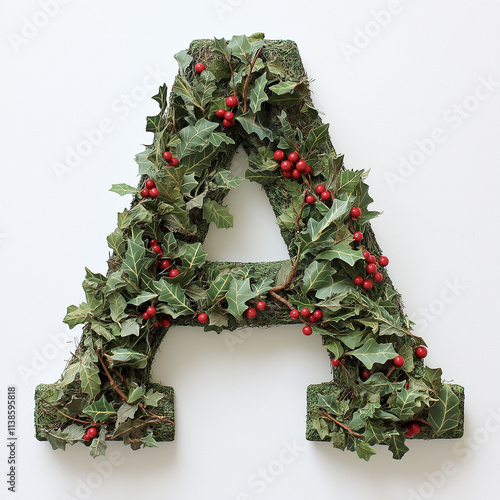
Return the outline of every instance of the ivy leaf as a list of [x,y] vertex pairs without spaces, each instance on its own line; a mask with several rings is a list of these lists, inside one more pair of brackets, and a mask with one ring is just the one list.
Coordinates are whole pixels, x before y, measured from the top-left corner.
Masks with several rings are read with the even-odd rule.
[[260,279],[253,285],[252,284],[252,289],[256,297],[259,296],[266,294],[273,286],[273,279],[268,277],[264,277]]
[[213,131],[218,127],[218,123],[210,122],[204,118],[198,120],[195,125],[189,125],[185,127],[179,132],[180,142],[177,153],[180,160],[181,159],[189,155],[200,151],[209,144],[209,139]]
[[139,325],[135,319],[131,318],[124,321],[121,325],[120,337],[126,337],[132,335],[139,336],[140,334],[140,329]]
[[74,381],[77,374],[79,373],[80,369],[80,362],[76,362],[71,364],[66,367],[62,381],[60,383],[61,387],[64,387],[70,384]]
[[126,303],[134,306],[138,306],[146,302],[151,301],[157,297],[157,294],[145,291],[144,291],[140,293],[140,294],[133,298]]
[[150,433],[140,439],[144,446],[145,447],[158,447],[158,443],[157,442],[154,438],[153,436],[153,432],[150,432]]
[[195,178],[195,173],[191,173],[184,176],[182,182],[181,188],[181,193],[185,196],[189,197],[191,196],[191,192],[194,188],[198,186],[198,183]]
[[106,325],[97,321],[93,320],[90,326],[92,330],[93,331],[104,338],[108,341],[111,341],[115,339],[114,335]]
[[428,420],[433,430],[435,435],[439,435],[454,428],[458,425],[460,416],[459,401],[458,397],[453,392],[449,385],[444,385],[438,395],[438,400],[430,407]]
[[113,321],[118,322],[122,319],[128,316],[124,311],[127,305],[127,303],[123,296],[118,293],[113,293],[109,295],[108,300],[110,307],[111,317]]
[[302,291],[305,295],[311,291],[331,285],[333,282],[332,275],[334,274],[335,270],[331,268],[330,262],[319,262],[315,260],[305,269],[303,281]]
[[331,352],[332,352],[334,359],[338,359],[339,358],[343,355],[344,351],[344,350],[340,341],[334,339],[334,340],[327,341],[329,342],[324,346]]
[[117,413],[114,409],[112,404],[108,402],[104,394],[99,400],[95,401],[84,409],[83,413],[87,415],[91,418],[93,422],[105,422],[115,417]]
[[270,87],[270,90],[274,93],[278,95],[288,94],[292,94],[295,90],[302,82],[292,81],[282,81]]
[[441,368],[432,369],[427,366],[426,365],[423,378],[426,383],[431,387],[435,395],[437,395],[440,393],[443,386],[442,381],[442,372]]
[[380,408],[380,402],[379,401],[375,402],[368,402],[364,407],[360,408],[354,413],[350,422],[349,427],[354,430],[358,430],[365,427],[367,419],[372,418],[376,410],[376,409]]
[[141,399],[144,395],[144,388],[141,386],[137,385],[134,381],[129,389],[128,400],[128,404],[132,404]]
[[314,418],[312,422],[312,427],[317,431],[320,438],[320,440],[324,440],[330,432],[329,429],[327,422],[322,418]]
[[162,279],[157,283],[157,287],[159,294],[158,301],[167,303],[178,315],[194,314],[194,312],[190,306],[185,296],[183,289],[179,283],[175,283]]
[[79,373],[81,384],[82,392],[86,393],[93,399],[100,391],[100,387],[101,383],[99,375],[99,370],[94,363],[88,364],[81,362],[79,368]]
[[295,149],[296,139],[296,132],[292,128],[288,120],[287,114],[283,109],[278,117],[281,124],[281,135],[278,147],[284,149]]
[[373,374],[370,378],[363,383],[363,388],[369,392],[374,394],[378,394],[381,396],[392,393],[393,391],[402,389],[406,382],[390,382],[387,378],[383,373],[378,372]]
[[368,419],[366,422],[364,434],[365,438],[365,442],[371,445],[375,444],[379,444],[385,441],[385,437],[384,434],[385,430],[380,421],[376,419]]
[[179,71],[181,75],[184,75],[186,71],[192,63],[193,59],[185,50],[183,50],[174,55],[174,57],[177,61],[179,66]]
[[118,225],[119,229],[123,230],[128,228],[134,224],[141,223],[152,223],[152,215],[151,211],[147,210],[142,204],[137,204],[129,210],[125,210],[124,212],[118,214]]
[[224,297],[229,288],[232,279],[232,275],[228,273],[228,274],[219,275],[216,279],[210,282],[210,285],[207,291],[207,295],[211,305],[218,302],[222,297]]
[[231,57],[231,50],[228,46],[227,42],[224,38],[220,39],[215,38],[214,41],[213,50],[213,54],[216,56],[222,57],[227,61],[229,61]]
[[106,285],[103,290],[104,293],[107,297],[111,293],[127,285],[127,281],[123,278],[121,271],[115,271],[109,275]]
[[350,355],[354,356],[364,364],[367,369],[371,369],[375,363],[380,363],[382,364],[391,359],[393,359],[398,355],[392,344],[380,344],[373,339],[369,339],[364,345],[357,349],[348,353]]
[[277,161],[273,158],[273,153],[270,149],[266,148],[259,148],[258,152],[253,152],[249,155],[248,160],[249,167],[253,170],[258,170],[276,171],[278,165]]
[[122,196],[130,194],[136,195],[139,191],[140,190],[136,188],[126,184],[122,183],[123,184],[113,184],[111,189],[108,191],[114,192]]
[[388,444],[389,449],[392,453],[394,459],[400,460],[405,454],[409,449],[405,444],[405,437],[399,433],[389,435]]
[[78,306],[72,305],[67,308],[67,313],[62,321],[67,324],[71,329],[78,324],[81,324],[86,322],[91,311],[91,310],[87,303],[83,302]]
[[360,442],[358,446],[357,451],[358,457],[368,462],[372,455],[376,454],[375,450],[368,444],[364,442]]
[[190,106],[193,110],[192,106],[195,106],[201,109],[204,109],[200,102],[199,102],[194,90],[187,78],[181,75],[176,75],[172,88],[172,92],[180,96],[186,105],[186,106]]
[[303,153],[304,155],[308,152],[310,152],[326,141],[329,135],[328,128],[329,130],[329,124],[324,124],[310,131],[306,140],[303,147],[304,151]]
[[83,436],[85,433],[85,429],[81,426],[73,423],[64,429],[44,430],[45,436],[51,445],[53,450],[60,449],[65,450],[67,444],[71,445],[71,446],[78,442],[83,441]]
[[112,362],[113,365],[129,366],[133,368],[144,369],[147,365],[148,357],[144,354],[138,352],[131,349],[123,348],[116,348],[111,351],[112,354],[109,358]]
[[216,90],[215,77],[210,71],[203,71],[200,75],[197,80],[198,82],[195,88],[195,97],[201,108],[205,108],[206,105],[211,101],[213,93]]
[[245,180],[241,177],[230,177],[231,172],[228,170],[221,170],[216,173],[215,179],[215,183],[220,187],[227,189],[232,189],[237,187]]
[[278,177],[276,173],[268,171],[254,171],[248,168],[245,173],[245,178],[252,182],[256,182],[262,185],[266,185],[270,183],[275,181]]
[[351,279],[342,278],[336,281],[334,281],[333,285],[319,289],[316,293],[316,297],[321,300],[327,299],[331,297],[336,294],[347,292],[356,288]]
[[226,299],[228,303],[228,312],[237,319],[239,319],[243,313],[248,307],[246,304],[247,301],[255,297],[255,293],[252,291],[249,278],[241,280],[234,278],[231,282],[227,293],[226,294]]
[[270,129],[262,122],[259,114],[256,114],[250,109],[245,113],[237,116],[236,119],[241,125],[245,131],[249,134],[255,133],[261,140],[268,139],[273,142],[274,138],[274,132]]
[[250,62],[252,56],[253,48],[248,39],[244,34],[239,36],[233,36],[227,45],[227,47],[231,52],[232,55],[236,57],[242,61]]
[[127,274],[129,279],[134,285],[138,285],[142,273],[148,261],[144,258],[146,251],[144,245],[140,245],[129,238],[128,245],[124,260],[120,269],[122,272]]
[[117,419],[116,424],[117,426],[128,419],[132,419],[134,416],[138,408],[138,404],[132,405],[131,405],[127,403],[123,403],[120,407],[117,412]]
[[231,228],[233,225],[234,217],[230,214],[227,206],[223,206],[213,200],[205,199],[203,206],[203,217],[207,222],[211,222],[215,223],[216,227],[221,228]]
[[308,223],[308,232],[313,243],[319,239],[325,231],[331,227],[336,221],[345,215],[349,204],[347,200],[343,200],[335,199],[327,213],[319,222],[310,217]]
[[100,430],[98,437],[93,439],[89,448],[90,455],[94,458],[98,456],[104,456],[106,452],[107,447],[106,440],[106,428],[104,425]]
[[180,250],[178,256],[180,257],[183,266],[189,269],[196,269],[200,267],[204,264],[206,260],[208,255],[203,249],[201,243],[194,243],[192,244],[186,244],[182,246]]
[[322,260],[329,260],[338,259],[343,261],[352,266],[358,261],[363,259],[362,251],[358,249],[356,250],[350,247],[348,243],[344,242],[336,245],[333,248],[322,252],[315,259]]
[[224,314],[218,310],[215,309],[210,312],[209,319],[209,325],[218,328],[222,329],[228,326],[228,319],[227,315]]
[[254,85],[250,93],[250,107],[254,114],[255,113],[260,112],[262,104],[268,100],[268,97],[265,91],[265,88],[267,84],[267,77],[265,73],[258,77],[255,81]]
[[158,391],[154,391],[153,389],[149,389],[145,396],[144,401],[145,406],[153,407],[157,407],[159,402],[163,399],[165,395],[162,393]]
[[144,175],[150,178],[154,178],[158,172],[158,168],[149,158],[152,152],[150,148],[147,148],[146,150],[136,155],[135,158],[136,163],[138,163],[139,171],[139,175]]
[[401,389],[396,394],[395,400],[391,397],[389,400],[393,405],[391,412],[395,414],[402,421],[406,421],[412,419],[422,408],[423,399],[427,398],[427,394],[422,391],[414,389]]
[[334,415],[338,417],[342,416],[342,412],[339,406],[336,398],[334,394],[327,396],[318,393],[317,407],[321,409],[325,409],[329,414]]
[[267,68],[268,70],[271,74],[280,76],[281,78],[285,78],[285,71],[282,64],[279,60],[280,59],[274,59],[274,60],[267,62]]
[[115,252],[117,256],[121,258],[124,256],[127,246],[126,241],[123,237],[123,231],[118,228],[116,228],[111,234],[107,236],[107,241],[109,248]]
[[167,107],[168,101],[168,88],[166,84],[162,84],[159,88],[158,93],[151,98],[156,101],[159,105],[161,110],[160,114],[163,114]]

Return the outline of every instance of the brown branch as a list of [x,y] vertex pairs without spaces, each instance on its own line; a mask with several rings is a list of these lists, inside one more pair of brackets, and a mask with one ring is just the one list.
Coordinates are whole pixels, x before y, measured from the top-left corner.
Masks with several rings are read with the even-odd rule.
[[106,375],[108,378],[111,386],[115,391],[118,394],[127,402],[128,402],[128,396],[123,393],[123,392],[118,386],[108,370],[102,357],[98,350],[96,349],[95,351],[104,370]]
[[128,388],[128,384],[126,380],[123,376],[118,370],[113,368],[113,372],[118,376],[124,385]]
[[323,417],[332,421],[342,428],[346,430],[349,434],[355,437],[364,439],[364,435],[354,432],[350,427],[336,419],[329,414],[323,409],[322,408]]
[[281,302],[287,306],[288,308],[293,309],[293,305],[287,300],[276,293],[275,291],[271,290],[268,293],[273,297]]
[[54,409],[60,414],[66,418],[70,420],[75,421],[86,425],[90,425],[93,423],[91,422],[87,422],[70,416],[65,414],[52,404],[44,399],[42,397],[41,400],[45,403],[49,405]]
[[242,96],[244,104],[244,108],[243,112],[246,113],[247,111],[247,94],[251,76],[253,68],[260,53],[262,49],[262,46],[257,52],[250,66],[249,72],[246,78],[243,90]]

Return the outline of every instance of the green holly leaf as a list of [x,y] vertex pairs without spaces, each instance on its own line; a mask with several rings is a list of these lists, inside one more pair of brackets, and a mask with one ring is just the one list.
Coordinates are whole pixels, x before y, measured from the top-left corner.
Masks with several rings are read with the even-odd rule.
[[106,427],[104,426],[100,428],[99,436],[93,439],[89,448],[90,455],[94,458],[98,456],[104,456],[106,452],[107,447],[106,438]]
[[287,114],[283,109],[278,117],[280,121],[281,125],[281,135],[279,143],[278,148],[295,150],[296,142],[296,133],[289,123],[288,119]]
[[179,283],[174,283],[163,279],[156,283],[159,295],[158,299],[160,302],[164,302],[178,315],[185,315],[194,314],[194,312],[190,306],[183,289]]
[[318,222],[311,217],[308,222],[308,232],[310,235],[313,243],[319,239],[332,225],[346,214],[348,207],[348,201],[346,200],[342,201],[338,199],[335,199],[331,207],[323,218]]
[[122,183],[123,184],[113,184],[111,189],[108,191],[114,192],[122,196],[130,194],[136,195],[139,191],[140,190],[136,188],[126,184]]
[[253,48],[248,39],[244,34],[239,36],[233,36],[227,45],[227,47],[231,52],[231,54],[239,59],[244,62],[251,62]]
[[192,244],[186,244],[182,246],[180,250],[178,255],[182,262],[183,267],[190,269],[197,269],[201,267],[205,262],[207,258],[208,254],[204,251],[201,243],[194,243]]
[[145,406],[153,407],[157,407],[159,402],[163,399],[165,395],[162,393],[158,391],[154,391],[153,389],[149,389],[145,396],[144,401]]
[[230,214],[227,206],[223,206],[213,200],[205,199],[203,206],[203,217],[207,222],[211,222],[215,223],[216,227],[221,228],[229,228],[233,227],[234,216]]
[[123,348],[116,348],[111,351],[112,355],[108,357],[112,362],[113,366],[129,366],[133,368],[144,369],[147,365],[148,358],[147,355],[138,352],[131,349]]
[[331,268],[330,262],[319,262],[315,260],[308,266],[304,272],[302,291],[305,295],[310,292],[330,285],[333,283],[332,277],[335,272],[335,270]]
[[355,289],[356,287],[353,283],[352,279],[343,278],[338,280],[334,281],[333,285],[319,289],[316,293],[316,297],[320,300],[328,299],[334,295],[350,291]]
[[391,412],[395,414],[402,421],[406,421],[412,419],[416,414],[422,410],[422,405],[427,398],[428,400],[428,393],[414,389],[401,389],[396,393],[396,397],[391,397],[389,400],[393,405]]
[[79,373],[81,384],[82,392],[86,393],[93,399],[100,391],[100,387],[101,383],[99,375],[99,370],[94,363],[87,364],[82,362],[79,367]]
[[146,302],[148,302],[154,300],[157,296],[157,294],[146,291],[144,291],[140,293],[140,294],[133,298],[126,303],[134,306],[138,306]]
[[209,71],[203,71],[198,78],[194,94],[196,100],[199,104],[201,108],[205,108],[206,105],[211,101],[213,94],[217,88],[215,82],[215,76]]
[[266,65],[269,72],[274,75],[280,76],[281,78],[285,78],[285,71],[282,64],[279,60],[280,59],[275,59],[266,63]]
[[261,140],[268,139],[272,142],[274,139],[274,133],[271,129],[266,126],[266,122],[261,120],[260,114],[255,114],[250,108],[246,113],[236,116],[236,120],[240,123],[244,130],[249,134],[255,133]]
[[443,385],[438,397],[438,401],[436,402],[430,407],[428,420],[436,436],[441,434],[454,428],[458,425],[460,417],[459,399],[453,392],[449,385]]
[[326,250],[320,253],[315,259],[322,260],[329,260],[338,259],[343,261],[352,266],[358,261],[363,259],[362,251],[358,249],[356,250],[350,247],[349,243],[344,242],[334,246],[332,249]]
[[385,430],[380,421],[376,419],[369,419],[366,421],[364,434],[365,438],[365,442],[370,445],[383,443],[386,439],[384,434]]
[[322,441],[326,438],[330,431],[327,422],[322,418],[314,418],[312,422],[312,427],[317,431],[319,436]]
[[117,419],[116,424],[117,426],[121,423],[126,421],[128,419],[133,419],[136,412],[138,408],[138,404],[132,405],[127,403],[123,403],[120,407],[117,412]]
[[113,321],[118,322],[122,319],[128,316],[124,311],[125,311],[127,304],[125,298],[121,295],[117,293],[113,293],[109,295],[108,300],[110,308],[111,317]]
[[113,407],[113,405],[107,401],[106,397],[103,395],[99,400],[95,401],[84,409],[83,413],[87,415],[91,418],[93,422],[104,422],[108,421],[116,416],[117,414]]
[[433,369],[426,366],[425,369],[423,378],[426,383],[431,387],[435,395],[439,394],[443,386],[442,381],[442,372],[441,368]]
[[153,436],[153,432],[151,432],[139,440],[143,443],[144,447],[158,447],[158,443],[157,442],[154,438]]
[[122,273],[126,273],[130,282],[134,285],[138,285],[140,280],[141,275],[148,261],[145,257],[146,250],[143,243],[142,246],[129,238],[126,254],[120,269]]
[[80,362],[76,362],[67,366],[64,372],[64,374],[61,382],[60,383],[61,387],[64,387],[70,384],[74,381],[76,376],[79,372],[81,363]]
[[182,159],[187,156],[198,152],[207,146],[208,146],[210,137],[214,130],[218,127],[218,123],[210,122],[204,118],[198,120],[195,125],[189,125],[185,127],[179,132],[180,142],[177,152],[179,159]]
[[255,297],[255,293],[252,291],[249,278],[242,280],[236,279],[234,278],[231,282],[228,290],[226,294],[226,299],[228,303],[228,312],[237,319],[239,319],[245,310],[248,308],[247,301]]
[[179,66],[179,71],[181,75],[184,75],[186,71],[190,66],[193,60],[192,56],[191,56],[184,50],[181,51],[174,55],[174,57],[177,61]]
[[262,185],[266,185],[270,183],[275,181],[278,177],[276,173],[268,171],[254,171],[248,168],[245,173],[245,178],[252,182],[256,182]]
[[277,161],[273,158],[273,153],[270,149],[266,148],[259,148],[258,152],[251,152],[248,158],[248,162],[250,169],[258,171],[262,170],[271,171],[276,171],[278,165]]
[[[127,282],[123,277],[121,271],[115,271],[109,275],[106,285],[103,290],[103,291],[106,296],[113,292],[114,292],[123,287],[126,286]],[[126,245],[126,242],[123,243]]]
[[131,318],[124,321],[121,325],[120,336],[122,337],[126,337],[132,335],[139,336],[140,334],[140,327],[135,318]]
[[141,386],[137,385],[137,383],[133,382],[132,383],[129,389],[128,399],[128,403],[130,404],[134,404],[135,402],[140,400],[144,395],[144,388]]
[[322,144],[328,139],[329,135],[328,128],[329,130],[329,124],[325,124],[318,127],[310,131],[302,149],[305,150],[300,152],[304,155],[312,151]]
[[71,445],[71,446],[78,442],[83,442],[83,437],[85,433],[84,427],[73,423],[64,429],[46,430],[43,431],[45,436],[51,445],[53,450],[60,449],[65,450],[67,444]]
[[370,378],[363,383],[363,389],[373,394],[377,394],[383,396],[402,389],[405,384],[405,381],[400,382],[390,382],[387,378],[383,373],[377,372],[370,376]]
[[135,224],[142,223],[152,223],[152,212],[144,207],[142,204],[137,204],[129,210],[125,210],[124,212],[118,214],[118,227],[122,230],[126,229]]
[[195,173],[191,173],[184,176],[182,181],[181,192],[184,195],[182,196],[191,197],[191,192],[194,188],[198,186],[198,183],[195,178]]
[[159,105],[161,110],[161,114],[166,110],[168,103],[168,88],[166,84],[162,84],[159,88],[158,93],[151,98],[156,101]]
[[123,237],[123,231],[117,228],[107,237],[107,242],[110,249],[114,251],[118,257],[122,258],[124,256],[127,246],[126,240]]
[[333,394],[326,396],[318,393],[317,407],[321,409],[325,409],[329,414],[334,415],[338,417],[342,416],[342,411],[339,406],[335,395]]
[[224,38],[220,39],[214,38],[213,51],[214,56],[219,57],[221,57],[227,61],[230,61],[231,55],[231,50],[228,46],[227,42]]
[[272,86],[271,85],[270,89],[273,93],[277,95],[292,94],[295,90],[302,82],[292,81],[282,81]]
[[371,369],[376,362],[382,364],[391,359],[393,359],[398,355],[392,344],[380,343],[373,339],[369,339],[364,345],[348,354],[354,356],[365,365],[366,369]]
[[266,74],[265,73],[256,79],[251,91],[250,92],[250,107],[254,114],[255,113],[260,112],[262,104],[268,100],[268,97],[265,91],[265,88],[268,82]]
[[71,329],[78,324],[85,323],[88,319],[88,315],[92,312],[88,304],[84,302],[78,306],[72,305],[67,308],[67,313],[63,320]]
[[368,444],[364,442],[360,442],[358,446],[357,451],[358,457],[368,462],[372,455],[376,454],[375,450]]
[[357,410],[353,415],[349,424],[349,427],[353,430],[358,430],[365,427],[366,421],[370,418],[374,416],[375,412],[380,406],[380,401],[374,402],[369,402],[363,407]]
[[108,341],[111,341],[115,339],[114,335],[113,334],[107,326],[106,324],[99,322],[95,320],[92,320],[90,326],[91,330],[93,331],[104,338]]
[[358,171],[346,170],[342,170],[340,173],[338,178],[337,189],[336,188],[337,193],[346,193],[350,194],[354,193],[355,188],[360,182],[365,174],[363,170]]
[[232,278],[232,274],[224,274],[218,276],[215,280],[211,281],[209,288],[207,291],[207,295],[211,305],[216,303],[223,297],[224,297],[229,288]]
[[237,187],[245,180],[241,177],[231,177],[231,172],[228,170],[221,170],[216,173],[215,180],[216,185],[225,189],[232,189]]
[[252,289],[256,297],[267,294],[267,293],[273,286],[273,278],[264,277],[260,279],[253,285],[252,284]]
[[343,355],[344,351],[344,349],[341,344],[340,341],[333,339],[334,340],[329,340],[325,345],[325,346],[329,351],[333,353],[334,359],[338,359],[339,358]]
[[405,436],[399,433],[389,435],[388,444],[389,449],[392,453],[394,459],[400,460],[405,454],[409,449],[405,444]]
[[197,96],[195,95],[195,91],[191,84],[186,77],[178,74],[175,78],[174,83],[172,87],[172,92],[180,96],[186,105],[187,106],[196,106],[201,109],[205,109],[198,100]]
[[135,158],[136,163],[138,163],[139,171],[139,175],[143,175],[153,179],[158,171],[158,168],[149,158],[152,152],[151,148],[146,148],[146,150],[136,155]]
[[228,326],[228,316],[216,309],[215,309],[210,312],[209,317],[209,325],[218,328],[222,329]]

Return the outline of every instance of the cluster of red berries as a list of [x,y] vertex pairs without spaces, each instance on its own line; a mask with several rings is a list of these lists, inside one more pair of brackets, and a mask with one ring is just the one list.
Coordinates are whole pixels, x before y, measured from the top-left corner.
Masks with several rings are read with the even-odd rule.
[[166,317],[162,317],[159,321],[156,321],[153,325],[154,328],[160,326],[163,328],[167,328],[171,325],[171,321],[170,318]]
[[201,73],[206,69],[205,65],[202,63],[197,63],[194,68],[196,73],[200,74]]
[[165,151],[162,156],[167,163],[168,166],[172,166],[175,167],[179,165],[179,161],[177,157],[173,157],[172,153],[169,151]]
[[177,277],[180,273],[179,269],[172,268],[172,264],[170,260],[166,259],[162,259],[163,255],[163,251],[161,247],[156,239],[150,239],[149,245],[154,253],[157,254],[159,260],[157,260],[155,264],[157,269],[166,270],[170,268],[168,275],[169,277],[173,278]]
[[84,440],[88,442],[89,441],[90,441],[97,436],[98,432],[96,428],[94,427],[89,427],[91,428],[87,429],[86,433],[83,437]]
[[[224,127],[229,128],[235,125],[235,116],[233,111],[221,108],[216,111],[216,117],[223,119],[222,123]],[[238,99],[234,96],[230,96],[226,98],[226,106],[232,109],[238,106]]]
[[313,331],[310,325],[322,320],[323,314],[320,309],[315,309],[312,313],[306,306],[299,311],[298,309],[291,309],[290,313],[290,317],[294,319],[298,319],[302,316],[309,324],[309,325],[304,326],[302,330],[303,334],[308,336],[312,334]]
[[249,307],[245,312],[246,317],[249,319],[254,319],[257,317],[258,311],[263,311],[266,309],[267,305],[265,301],[260,301],[256,303],[256,308],[252,307]]
[[141,190],[141,194],[143,198],[145,198],[149,197],[154,198],[158,197],[159,193],[154,181],[152,179],[148,179],[145,183],[145,187]]
[[296,152],[292,152],[288,154],[287,159],[285,159],[285,153],[281,150],[276,150],[273,155],[274,159],[279,162],[282,173],[283,176],[288,179],[290,178],[297,179],[301,178],[302,174],[306,174],[307,175],[311,173],[311,167],[307,164],[305,160],[300,158],[299,154]]
[[421,428],[419,424],[415,422],[413,422],[409,424],[405,433],[405,436],[409,438],[417,434],[421,431]]
[[155,317],[157,311],[155,307],[153,306],[148,306],[146,310],[142,315],[143,319],[146,320],[146,321]]
[[[316,187],[315,191],[320,197],[323,201],[328,201],[331,197],[331,192],[325,189],[327,188],[322,184],[321,184]],[[306,195],[305,200],[306,203],[311,205],[315,203],[316,199],[314,195],[312,194],[308,194],[310,195]]]
[[[372,255],[367,251],[363,251],[363,255],[367,264],[365,268],[367,275],[372,275],[372,279],[368,278],[365,279],[361,276],[356,276],[353,281],[356,285],[361,287],[366,290],[370,290],[374,287],[374,282],[377,283],[383,280],[383,276],[382,273],[378,272],[377,261],[376,257]],[[389,261],[388,257],[381,255],[378,260],[378,266],[384,267],[388,265]]]

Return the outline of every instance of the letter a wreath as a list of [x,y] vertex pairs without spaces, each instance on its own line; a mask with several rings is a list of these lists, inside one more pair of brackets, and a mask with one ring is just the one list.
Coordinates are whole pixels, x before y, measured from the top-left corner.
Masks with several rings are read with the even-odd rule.
[[[197,325],[218,333],[246,326],[298,324],[305,335],[320,335],[331,360],[333,381],[307,387],[307,440],[330,442],[335,448],[352,450],[368,461],[376,444],[385,444],[398,460],[408,451],[407,438],[457,438],[463,435],[464,391],[461,386],[442,382],[442,371],[424,365],[427,350],[422,339],[414,335],[398,294],[385,271],[389,259],[382,255],[368,221],[379,214],[368,209],[370,202],[365,172],[346,169],[313,105],[306,76],[295,42],[264,39],[262,34],[217,40],[195,40],[188,50],[175,55],[180,67],[167,104],[167,88],[164,84],[153,98],[160,104],[160,114],[147,118],[147,130],[154,133],[153,144],[137,155],[140,178],[138,189],[121,183],[110,190],[122,195],[133,194],[132,207],[118,214],[118,227],[106,238],[112,251],[107,276],[87,271],[83,285],[87,302],[69,307],[64,320],[70,328],[83,323],[83,335],[59,382],[36,387],[36,436],[56,449],[84,442],[93,457],[105,454],[108,441],[119,440],[135,449],[174,439],[174,389],[150,381],[151,364],[163,338],[171,326]],[[245,178],[260,184],[267,194],[291,258],[282,262],[244,263],[209,262],[202,245],[211,222],[220,228],[231,228],[233,219],[222,200],[244,179],[230,175],[230,162],[239,144],[250,156]]]

